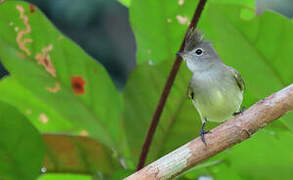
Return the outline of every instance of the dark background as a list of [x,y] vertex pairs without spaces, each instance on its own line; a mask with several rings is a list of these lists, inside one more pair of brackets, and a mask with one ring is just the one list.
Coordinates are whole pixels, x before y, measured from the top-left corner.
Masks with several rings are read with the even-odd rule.
[[[128,9],[115,0],[25,0],[38,6],[57,27],[66,35],[77,43],[88,53],[104,65],[119,89],[124,87],[127,77],[135,65],[135,52],[136,48],[134,35],[130,27],[128,15]],[[261,13],[266,9],[272,9],[290,18],[293,18],[293,0],[256,0],[257,15]],[[7,73],[0,65],[0,77]]]

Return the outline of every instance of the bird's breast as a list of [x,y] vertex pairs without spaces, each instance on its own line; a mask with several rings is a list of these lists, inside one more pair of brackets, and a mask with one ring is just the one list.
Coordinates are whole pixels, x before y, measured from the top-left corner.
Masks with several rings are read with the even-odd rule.
[[197,79],[193,79],[192,83],[191,83],[195,98],[196,107],[205,118],[209,121],[215,121],[219,122],[224,121],[230,118],[234,112],[238,111],[242,102],[242,93],[236,83],[234,79],[226,76],[216,75],[207,75],[202,77],[198,76]]

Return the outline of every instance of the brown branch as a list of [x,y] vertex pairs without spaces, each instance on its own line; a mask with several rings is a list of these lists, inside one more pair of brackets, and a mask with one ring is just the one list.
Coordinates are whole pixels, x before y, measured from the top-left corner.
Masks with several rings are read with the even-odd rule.
[[[164,88],[152,119],[152,121],[147,133],[146,139],[145,139],[139,159],[139,162],[137,166],[137,170],[139,170],[143,167],[150,147],[152,140],[154,134],[158,124],[162,112],[168,96],[178,71],[181,63],[182,61],[181,57],[177,56],[176,59],[170,72]],[[200,0],[200,1],[197,6],[196,10],[194,14],[191,22],[186,32],[188,32],[191,28],[195,28],[196,27],[207,0]],[[185,42],[185,37],[181,45],[179,52],[183,51]]]
[[293,110],[293,83],[291,85],[258,102],[243,113],[211,130],[211,133],[206,134],[205,139],[206,137],[207,147],[203,144],[200,138],[197,138],[184,145],[147,166],[141,170],[124,179],[127,180],[149,180],[170,179],[214,155],[234,145],[247,139],[259,129],[264,127],[269,123],[279,118],[288,112]]

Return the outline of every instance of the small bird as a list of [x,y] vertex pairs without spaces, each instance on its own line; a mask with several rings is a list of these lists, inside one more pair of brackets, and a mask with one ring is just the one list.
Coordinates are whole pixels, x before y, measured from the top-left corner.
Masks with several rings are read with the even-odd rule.
[[202,33],[198,30],[192,28],[187,34],[185,40],[185,47],[183,52],[178,52],[177,55],[182,57],[182,58],[186,63],[189,70],[193,73],[188,88],[188,95],[199,114],[202,122],[202,126],[200,132],[201,139],[204,144],[206,143],[204,135],[210,131],[203,130],[207,121],[222,122],[229,119],[243,111],[240,108],[243,98],[243,94],[245,87],[244,81],[240,75],[235,69],[224,64],[213,47],[211,42],[204,40]]

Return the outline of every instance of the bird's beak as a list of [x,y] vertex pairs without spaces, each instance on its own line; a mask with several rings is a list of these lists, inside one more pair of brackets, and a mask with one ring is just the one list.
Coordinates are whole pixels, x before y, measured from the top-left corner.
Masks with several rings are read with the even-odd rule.
[[181,56],[184,61],[184,57],[186,54],[186,52],[177,52],[176,54],[177,58],[179,56]]

